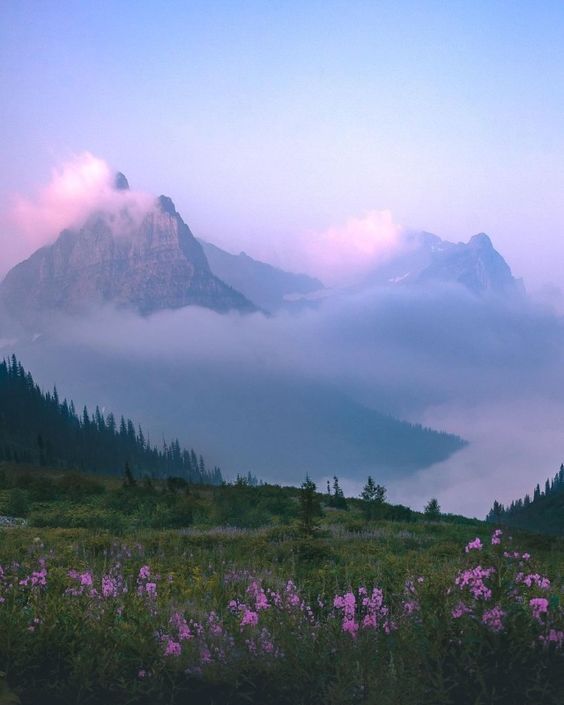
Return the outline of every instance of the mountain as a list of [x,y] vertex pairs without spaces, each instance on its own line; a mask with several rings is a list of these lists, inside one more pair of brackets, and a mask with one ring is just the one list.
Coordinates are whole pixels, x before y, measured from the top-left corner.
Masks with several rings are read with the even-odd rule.
[[151,445],[145,438],[141,428],[136,429],[131,420],[122,418],[118,424],[112,414],[105,415],[97,408],[92,416],[85,407],[80,417],[75,411],[73,402],[60,401],[57,391],[43,393],[30,375],[13,355],[10,360],[0,361],[0,461],[19,462],[106,474],[122,474],[127,462],[135,474],[145,474],[162,477],[179,476],[193,482],[201,483],[220,484],[223,478],[218,468],[208,469],[202,457],[182,448],[177,440],[159,449]]
[[468,243],[446,244],[435,249],[430,264],[416,275],[416,281],[422,284],[433,282],[453,282],[461,284],[474,293],[479,295],[487,293],[492,293],[500,295],[508,295],[519,294],[523,292],[523,286],[521,281],[514,278],[510,268],[502,256],[495,250],[489,237],[483,233],[472,236]]
[[[90,215],[80,229],[65,229],[53,244],[43,247],[9,271],[0,287],[0,305],[11,317],[24,322],[39,321],[47,311],[77,313],[99,304],[110,303],[119,307],[131,308],[144,315],[160,310],[196,305],[222,312],[233,310],[251,312],[257,309],[243,294],[228,285],[212,273],[202,247],[180,216],[170,198],[161,195],[152,206],[140,216],[128,209],[127,200],[117,212],[99,210]],[[116,193],[127,192],[127,179],[119,173],[115,185]]]
[[444,240],[430,233],[409,233],[401,253],[372,273],[369,278],[369,284],[410,286],[415,287],[438,283],[461,285],[476,295],[520,296],[525,292],[522,281],[513,277],[510,267],[500,253],[495,249],[489,236],[483,233],[475,235],[466,243],[454,243]]
[[266,311],[274,312],[282,308],[294,307],[293,299],[300,295],[311,294],[324,288],[322,282],[305,274],[298,274],[285,271],[263,262],[254,259],[243,252],[238,255],[232,254],[208,242],[201,240],[200,241],[213,273],[235,289],[241,292],[249,299]]

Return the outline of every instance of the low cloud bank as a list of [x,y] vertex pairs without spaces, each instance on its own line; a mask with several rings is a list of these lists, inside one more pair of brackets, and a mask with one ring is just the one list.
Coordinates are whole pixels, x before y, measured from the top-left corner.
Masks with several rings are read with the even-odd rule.
[[[313,473],[320,480],[325,462],[342,478],[345,487],[356,493],[370,466],[349,466],[354,449],[342,445],[337,461],[324,451],[327,430],[319,428],[326,390],[331,390],[331,400],[341,399],[341,422],[346,424],[355,410],[347,401],[463,436],[471,444],[442,463],[410,476],[389,474],[383,479],[393,500],[418,506],[435,494],[447,511],[484,515],[494,498],[508,502],[551,474],[564,457],[564,431],[560,422],[564,408],[564,327],[561,320],[539,306],[478,300],[457,287],[413,291],[403,289],[334,295],[315,309],[268,319],[260,314],[223,316],[196,307],[164,312],[145,318],[107,309],[86,320],[57,322],[58,334],[21,347],[21,356],[44,385],[56,383],[79,402],[98,403],[141,420],[156,439],[164,432],[202,449],[230,472],[251,470],[266,479],[293,482],[309,461],[300,457],[299,443],[280,464],[260,468],[247,439],[255,437],[258,449],[262,427],[284,438],[286,414],[303,413],[304,454],[308,442],[318,437],[319,462]],[[303,403],[295,401],[305,389]],[[266,445],[260,458],[269,457]],[[339,427],[330,431],[338,438]]]

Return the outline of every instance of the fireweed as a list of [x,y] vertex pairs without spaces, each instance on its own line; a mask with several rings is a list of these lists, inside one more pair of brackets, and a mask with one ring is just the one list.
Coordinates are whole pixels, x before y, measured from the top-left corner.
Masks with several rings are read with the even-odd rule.
[[[165,682],[181,689],[191,683],[223,684],[237,681],[236,673],[263,673],[276,680],[284,693],[290,673],[299,673],[300,662],[321,663],[327,678],[340,678],[340,658],[355,665],[360,681],[350,683],[350,702],[362,702],[378,677],[391,691],[403,687],[396,670],[401,666],[409,676],[409,659],[415,662],[411,687],[418,697],[411,702],[432,702],[434,685],[422,685],[417,673],[439,643],[444,643],[443,663],[451,664],[453,683],[464,682],[466,668],[482,668],[473,651],[481,639],[493,656],[516,643],[539,668],[564,668],[563,616],[558,594],[547,576],[533,570],[531,556],[514,550],[498,528],[486,545],[477,537],[462,549],[458,568],[442,592],[431,591],[432,576],[407,576],[401,591],[386,593],[380,585],[356,584],[336,592],[307,597],[291,578],[259,577],[249,570],[227,571],[221,584],[210,574],[208,585],[196,568],[185,579],[180,571],[163,576],[149,563],[140,544],[131,549],[115,546],[104,554],[103,570],[85,564],[63,569],[57,555],[34,543],[27,558],[0,566],[0,626],[3,636],[0,666],[12,685],[26,689],[31,678],[36,689],[51,689],[55,701],[73,688],[80,677],[89,683],[85,701],[96,692],[114,692],[121,687],[142,698],[161,691]],[[200,586],[200,595],[216,594],[215,605],[208,599],[195,599],[194,586]],[[462,689],[453,701],[446,694],[441,702],[464,703]],[[87,653],[87,644],[98,643],[100,652]],[[74,660],[79,653],[82,671]],[[550,691],[543,702],[550,702]]]

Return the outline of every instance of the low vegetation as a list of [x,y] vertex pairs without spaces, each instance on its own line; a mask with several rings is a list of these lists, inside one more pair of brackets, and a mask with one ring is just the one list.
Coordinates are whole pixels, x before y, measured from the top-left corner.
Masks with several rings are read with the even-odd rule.
[[4,465],[0,502],[26,510],[28,526],[0,528],[0,667],[5,698],[44,705],[72,703],[248,703],[301,705],[388,705],[560,704],[564,693],[564,627],[561,600],[564,556],[561,538],[507,531],[479,521],[441,515],[437,502],[429,502],[427,515],[385,503],[385,490],[368,481],[364,499],[344,499],[336,478],[328,493],[319,493],[309,480],[300,489],[253,485],[240,478],[234,485],[217,487],[194,486],[177,479],[141,482],[131,475],[107,479]]

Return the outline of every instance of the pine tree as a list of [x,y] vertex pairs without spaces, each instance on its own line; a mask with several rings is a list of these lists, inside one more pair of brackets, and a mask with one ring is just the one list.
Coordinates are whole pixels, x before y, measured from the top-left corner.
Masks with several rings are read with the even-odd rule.
[[334,476],[333,481],[333,496],[331,497],[330,504],[333,507],[337,509],[347,509],[347,503],[343,492],[339,484],[338,476]]
[[383,486],[375,483],[372,477],[369,476],[361,494],[361,497],[364,501],[364,510],[365,514],[368,519],[374,518],[377,514],[377,507],[385,502],[386,488]]
[[441,515],[440,506],[436,498],[431,498],[425,507],[424,512],[427,519],[431,520],[435,520],[439,519]]
[[130,467],[129,462],[126,461],[124,471],[124,481],[123,483],[125,487],[135,487],[137,484]]
[[321,509],[319,499],[317,496],[315,483],[307,475],[305,481],[301,484],[300,501],[300,511],[299,515],[300,529],[304,536],[309,537],[314,537],[318,525],[318,518],[321,514]]

